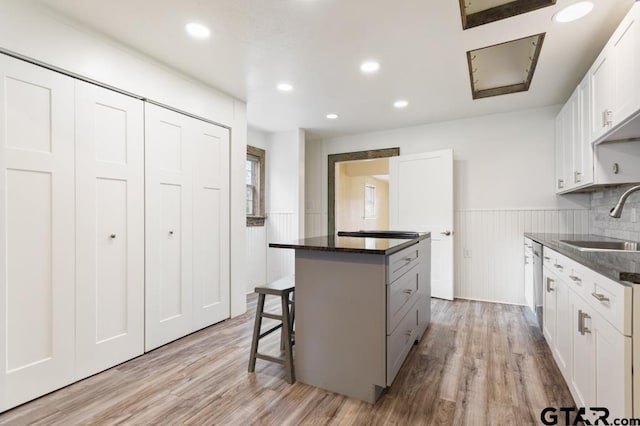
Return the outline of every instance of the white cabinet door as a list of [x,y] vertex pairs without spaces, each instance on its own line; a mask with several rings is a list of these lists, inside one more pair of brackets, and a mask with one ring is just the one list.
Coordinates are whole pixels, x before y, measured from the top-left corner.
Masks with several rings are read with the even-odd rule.
[[545,268],[543,274],[543,333],[549,346],[552,350],[555,348],[556,342],[556,290],[557,285],[555,276],[550,274]]
[[591,312],[591,332],[594,345],[595,376],[596,390],[595,401],[598,407],[608,407],[613,418],[627,418],[632,417],[632,338],[624,336],[609,323],[598,312]]
[[576,125],[578,121],[577,113],[578,111],[578,92],[575,90],[571,97],[562,110],[563,118],[563,135],[562,139],[563,145],[564,170],[565,172],[564,176],[565,182],[567,188],[576,188],[578,181],[577,177],[581,166],[581,162],[577,161],[574,155],[576,143]]
[[229,133],[227,129],[204,122],[193,120],[194,131],[192,140],[194,145],[193,178],[193,225],[194,229],[193,274],[194,328],[199,329],[228,318],[230,313],[229,252]]
[[0,412],[68,384],[73,380],[74,360],[74,240],[74,84],[73,79],[0,54],[0,272]]
[[556,193],[564,192],[567,188],[568,181],[566,177],[566,166],[564,132],[564,107],[556,117],[555,126],[555,162],[556,184]]
[[614,74],[613,79],[610,83],[613,89],[614,105],[612,117],[612,125],[616,126],[640,109],[640,102],[638,76],[640,72],[640,22],[637,21],[640,14],[640,7],[635,6],[622,22],[612,37],[611,52],[614,59]]
[[76,80],[76,161],[77,279],[76,320],[77,326],[77,345],[76,378],[83,378],[142,354],[144,349],[144,172],[143,105],[142,101]]
[[[596,406],[595,389],[595,366],[593,338],[593,334],[589,331],[592,328],[590,318],[585,316],[592,316],[594,310],[575,293],[571,293],[571,305],[572,313],[569,321],[572,329],[572,343],[573,347],[571,368],[572,366],[572,380],[570,385],[573,389],[573,394],[577,406],[586,407]],[[587,327],[583,331],[582,324]]]
[[193,145],[189,139],[191,118],[146,102],[145,107],[145,149],[146,165],[145,169],[146,227],[146,292],[145,350],[150,350],[190,333],[193,329],[193,256],[192,249],[193,211],[192,157]]
[[593,163],[594,159],[594,155],[590,135],[590,124],[591,116],[590,112],[591,98],[589,79],[588,75],[583,78],[577,89],[578,97],[577,113],[576,134],[574,141],[574,162],[579,165],[577,170],[580,174],[576,176],[577,186],[582,186],[593,183],[594,179]]
[[453,276],[453,156],[452,149],[432,152],[393,157],[389,158],[389,220],[390,228],[395,230],[430,231],[432,244],[431,251],[431,296],[450,300],[454,298]]
[[569,382],[571,377],[572,347],[571,339],[572,337],[572,331],[571,322],[567,320],[571,317],[570,288],[561,280],[555,281],[556,305],[556,323],[555,344],[554,355],[558,365],[566,381]]
[[611,128],[610,116],[609,112],[612,111],[613,105],[613,90],[614,64],[610,54],[609,44],[607,45],[598,57],[589,71],[590,86],[591,92],[591,124],[590,139],[592,142],[599,138]]

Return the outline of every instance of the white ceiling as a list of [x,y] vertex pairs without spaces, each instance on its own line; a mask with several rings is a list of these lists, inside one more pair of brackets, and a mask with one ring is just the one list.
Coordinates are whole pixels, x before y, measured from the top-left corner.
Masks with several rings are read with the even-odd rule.
[[[247,101],[249,126],[266,131],[283,131],[302,127],[312,136],[326,136],[406,126],[561,103],[567,99],[623,16],[633,4],[633,0],[594,0],[594,12],[581,20],[565,25],[551,20],[555,11],[577,0],[558,0],[556,5],[464,31],[461,24],[459,0],[74,0],[39,0],[64,15],[240,99]],[[466,51],[532,35],[547,32],[530,91],[472,101],[466,56]],[[204,41],[191,40],[184,31],[185,23],[198,20],[212,29],[212,37]],[[380,72],[366,77],[359,72],[359,63],[370,58],[381,62]],[[291,82],[295,89],[289,93],[281,93],[274,87],[281,81]],[[401,98],[408,100],[410,105],[404,110],[393,109],[392,102]],[[324,117],[329,111],[339,114],[339,120],[328,120]]]

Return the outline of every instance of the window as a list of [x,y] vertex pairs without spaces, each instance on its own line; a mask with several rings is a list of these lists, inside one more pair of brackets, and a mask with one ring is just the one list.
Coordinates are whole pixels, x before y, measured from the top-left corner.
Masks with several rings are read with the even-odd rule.
[[245,208],[247,219],[247,226],[263,226],[265,218],[264,205],[265,157],[265,151],[261,149],[247,145],[246,175],[246,204]]
[[371,219],[376,217],[375,212],[375,192],[376,186],[369,184],[365,184],[365,192],[364,196],[365,204],[365,210],[364,219]]

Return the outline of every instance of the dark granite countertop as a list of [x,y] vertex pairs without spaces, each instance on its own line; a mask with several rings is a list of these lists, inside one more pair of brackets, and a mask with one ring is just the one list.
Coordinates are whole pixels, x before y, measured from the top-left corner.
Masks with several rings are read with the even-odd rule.
[[525,236],[546,246],[611,279],[626,285],[633,283],[640,283],[640,253],[611,252],[601,251],[581,251],[561,241],[562,240],[599,241],[621,241],[616,239],[596,235],[586,234],[557,234],[525,233]]
[[353,237],[323,236],[307,238],[288,242],[278,243],[270,243],[268,247],[302,250],[309,250],[331,252],[338,252],[389,255],[419,242],[419,241],[431,237],[429,232],[419,233],[417,238],[373,238]]

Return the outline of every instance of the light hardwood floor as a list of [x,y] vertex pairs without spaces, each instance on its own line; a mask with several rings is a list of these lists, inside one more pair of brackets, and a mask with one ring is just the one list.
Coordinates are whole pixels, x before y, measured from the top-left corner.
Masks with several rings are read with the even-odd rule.
[[[287,385],[282,366],[258,359],[255,374],[246,373],[256,298],[250,296],[249,313],[200,331],[142,356],[0,415],[0,424],[57,424],[65,426],[79,424],[227,424],[231,425],[254,424],[344,424],[367,425],[459,424],[482,425],[540,424],[540,411],[547,406],[575,406],[571,395],[533,318],[523,307],[459,300],[451,302],[434,299],[432,321],[421,343],[414,346],[394,383],[376,404],[372,405],[299,383]],[[279,350],[279,335],[275,333],[261,341],[261,349],[273,354]]]

